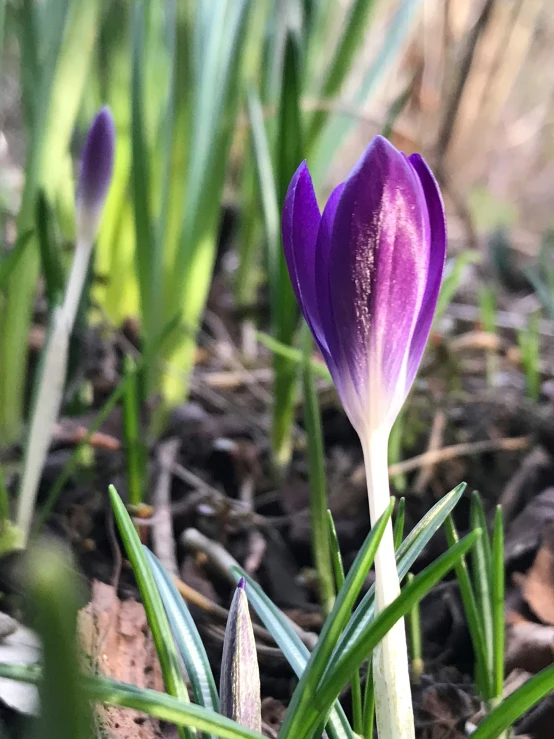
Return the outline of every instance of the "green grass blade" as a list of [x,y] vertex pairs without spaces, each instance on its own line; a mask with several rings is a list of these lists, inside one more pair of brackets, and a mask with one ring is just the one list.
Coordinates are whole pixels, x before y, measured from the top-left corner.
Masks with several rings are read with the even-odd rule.
[[144,489],[147,484],[148,475],[146,451],[141,438],[140,415],[140,404],[138,384],[138,375],[135,362],[128,354],[124,359],[124,367],[125,389],[123,393],[123,430],[125,442],[128,490],[131,505],[137,506],[144,502]]
[[[246,579],[248,590],[248,599],[258,616],[272,636],[298,678],[301,678],[310,657],[310,653],[292,626],[290,621],[271,601],[255,581],[248,576],[243,570],[237,567],[231,567],[231,573],[237,582],[242,576]],[[330,739],[355,739],[354,735],[342,708],[338,702],[331,711],[326,729]]]
[[[455,568],[463,604],[475,656],[476,670],[476,683],[482,696],[486,701],[491,695],[490,675],[487,670],[487,651],[482,624],[470,576],[465,558],[461,558]],[[451,516],[445,522],[445,531],[448,545],[451,547],[460,540]]]
[[[286,193],[291,179],[303,158],[302,138],[302,122],[300,108],[300,68],[299,51],[294,33],[290,31],[286,35],[276,146],[276,185],[279,208],[282,209]],[[274,401],[272,423],[272,450],[277,471],[282,472],[289,463],[292,450],[292,427],[296,402],[298,378],[296,365],[279,354],[274,354]],[[275,339],[287,345],[291,345],[298,326],[300,311],[292,288],[283,250],[279,248],[277,267],[277,283],[272,292],[278,296],[273,306],[276,311],[273,320]]]
[[[118,527],[121,536],[138,585],[158,656],[167,691],[172,695],[183,700],[188,700],[188,693],[181,672],[178,656],[162,601],[141,543],[137,533],[124,505],[113,485],[110,485],[109,491],[111,504]],[[194,733],[185,729],[181,735],[187,739],[194,739]]]
[[[412,28],[418,7],[422,4],[422,0],[403,0],[398,6],[390,23],[383,43],[375,59],[363,79],[354,97],[353,105],[362,106],[374,91],[379,83],[403,50],[408,36]],[[318,184],[322,182],[333,160],[335,153],[340,150],[340,146],[355,122],[355,118],[350,115],[336,115],[329,119],[327,126],[319,138],[314,155],[311,170],[314,182]]]
[[[318,94],[319,98],[323,100],[329,99],[338,93],[350,69],[357,50],[365,35],[369,18],[375,4],[375,0],[354,0],[350,5],[345,23],[332,59],[326,71],[323,83]],[[328,111],[315,111],[311,118],[306,139],[309,144],[315,141],[323,128],[328,117]]]
[[[336,598],[333,609],[326,620],[310,659],[294,692],[282,728],[283,736],[304,736],[305,713],[310,710],[309,704],[317,690],[323,675],[326,671],[335,646],[350,616],[354,605],[373,561],[383,534],[392,514],[395,500],[391,500],[387,510],[374,525],[359,551]],[[360,660],[360,664],[369,653],[369,649]]]
[[[422,637],[420,611],[418,601],[410,611],[408,615],[407,623],[409,635],[409,640],[411,652],[411,664],[412,674],[415,681],[418,683],[424,671],[424,664],[422,656]],[[408,583],[413,580],[413,573],[408,573]]]
[[482,720],[476,730],[471,735],[473,739],[497,739],[519,719],[526,712],[542,699],[554,691],[554,664],[532,677],[505,699]]
[[[327,514],[331,557],[337,590],[341,589],[344,583],[345,577],[343,564],[336,530],[331,511],[328,509]],[[354,677],[351,685],[352,705],[353,727],[355,733],[363,736],[363,705],[360,673],[358,672]]]
[[[165,358],[181,371],[166,374],[164,381],[165,396],[169,404],[177,402],[188,393],[188,380],[194,361],[195,337],[206,301],[216,255],[216,245],[222,195],[227,161],[240,93],[243,88],[240,83],[245,32],[252,3],[247,0],[221,0],[206,26],[201,19],[192,47],[201,55],[193,60],[194,118],[189,143],[190,155],[183,207],[184,217],[179,243],[173,264],[168,267],[164,291],[171,310],[171,301],[182,300],[182,320],[187,330],[179,342],[170,348]],[[203,4],[196,4],[199,12]]]
[[255,164],[264,220],[266,252],[266,265],[272,321],[278,316],[279,287],[279,267],[281,256],[280,217],[276,182],[263,116],[262,106],[256,90],[252,87],[248,93],[248,108],[254,154]]
[[401,546],[404,533],[405,517],[405,498],[403,497],[398,500],[398,506],[395,517],[393,534],[395,551],[397,551]]
[[32,241],[33,231],[29,230],[21,234],[17,239],[14,245],[7,255],[0,260],[0,291],[4,290],[12,273],[16,268],[26,249]]
[[80,673],[79,644],[77,621],[81,598],[75,573],[69,556],[54,542],[41,544],[32,551],[27,564],[27,582],[30,610],[42,647],[43,672],[39,687],[41,710],[40,720],[34,725],[33,736],[37,739],[87,739],[92,735],[93,719],[90,705],[86,696],[84,682]]
[[[31,127],[25,166],[26,178],[17,225],[18,236],[34,228],[35,202],[38,187],[42,185],[52,203],[60,185],[60,179],[66,171],[66,156],[83,92],[99,27],[101,0],[89,0],[83,3],[55,0],[41,31],[40,39],[48,44],[44,57],[37,61],[37,77],[28,88],[23,88],[24,105],[31,113]],[[0,318],[0,437],[6,444],[17,440],[22,427],[27,361],[28,336],[39,266],[38,250],[34,242],[22,255],[8,282],[8,296]],[[26,13],[21,35],[21,45],[28,49],[36,31],[33,4],[29,3],[24,6],[33,12]],[[22,67],[25,68],[27,57],[22,56]]]
[[307,436],[308,466],[309,472],[311,533],[312,551],[318,578],[319,597],[325,616],[332,610],[335,596],[334,580],[331,559],[327,515],[328,504],[322,426],[317,392],[311,367],[311,356],[313,341],[308,328],[304,327],[304,347],[305,359],[302,370],[304,410],[304,419]]
[[59,249],[59,239],[55,234],[53,213],[47,202],[46,196],[43,190],[39,190],[37,197],[36,212],[36,223],[42,270],[44,278],[48,303],[51,309],[62,302],[66,281],[64,269],[61,261]]
[[477,529],[455,545],[403,587],[401,594],[375,618],[339,656],[314,692],[309,694],[305,702],[304,723],[302,737],[311,735],[311,729],[316,727],[323,717],[327,715],[330,706],[370,652],[375,648],[396,621],[406,615],[430,590],[439,581],[454,567],[456,563],[478,540],[480,533]]
[[345,577],[343,563],[334,521],[331,511],[327,509],[327,518],[329,534],[329,542],[335,580],[337,589],[341,588],[344,582]]
[[[90,700],[108,705],[127,707],[176,725],[204,732],[210,732],[224,739],[265,739],[262,735],[238,725],[229,719],[203,707],[182,701],[172,696],[152,690],[101,677],[90,677],[85,680],[85,686]],[[40,678],[40,671],[34,668],[0,664],[0,676],[23,682],[37,684]]]
[[499,505],[495,514],[492,538],[492,617],[494,641],[493,650],[494,656],[492,685],[494,698],[498,700],[502,698],[504,683],[505,637],[505,615],[504,611],[505,587],[504,540],[502,509]]
[[434,325],[436,326],[446,311],[460,287],[464,271],[469,265],[480,261],[481,255],[468,250],[448,260],[438,299],[433,321]]
[[[408,535],[396,553],[397,566],[400,580],[405,577],[418,557],[432,537],[440,528],[461,497],[465,488],[465,483],[462,483],[441,499],[423,518]],[[332,658],[331,662],[356,639],[357,635],[372,621],[374,614],[374,585],[362,599],[345,629],[338,643]]]
[[[300,365],[304,360],[302,351],[278,341],[268,334],[258,330],[256,337],[259,342],[272,352],[292,361]],[[327,380],[332,384],[332,379],[329,370],[323,361],[311,359],[312,372],[319,377]]]
[[199,704],[214,711],[219,712],[219,700],[216,686],[208,658],[202,640],[189,610],[170,577],[158,559],[145,547],[144,550],[151,568],[167,614],[174,637],[187,671],[191,684],[195,700]]
[[160,294],[161,262],[156,256],[151,204],[151,168],[146,133],[144,98],[144,87],[146,72],[146,26],[151,3],[140,0],[134,4],[132,22],[131,131],[132,160],[131,181],[133,198],[135,233],[135,258],[141,304],[142,325],[146,342],[152,337],[158,323],[156,314],[160,304]]
[[474,492],[472,495],[470,513],[470,528],[480,528],[485,534],[471,552],[473,584],[478,614],[482,624],[484,644],[486,651],[487,684],[492,688],[492,684],[494,661],[494,639],[492,609],[492,558],[490,542],[487,531],[485,515],[481,499],[478,493]]

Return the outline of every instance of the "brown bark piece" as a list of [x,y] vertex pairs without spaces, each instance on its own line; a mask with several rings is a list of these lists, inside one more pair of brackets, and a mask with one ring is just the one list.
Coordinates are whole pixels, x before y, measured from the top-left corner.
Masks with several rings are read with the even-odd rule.
[[[95,580],[92,591],[92,600],[80,614],[80,629],[86,653],[90,657],[92,669],[108,677],[138,686],[163,691],[164,687],[161,672],[143,606],[134,600],[120,601],[113,587]],[[115,707],[99,708],[99,716],[106,734],[112,739],[159,739],[163,736],[158,721],[131,709]]]

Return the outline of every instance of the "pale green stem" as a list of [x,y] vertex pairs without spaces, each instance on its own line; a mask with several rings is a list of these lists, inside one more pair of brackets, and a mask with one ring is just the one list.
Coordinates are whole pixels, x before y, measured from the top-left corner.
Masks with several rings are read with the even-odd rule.
[[21,536],[20,545],[26,547],[33,516],[37,492],[44,464],[50,444],[53,427],[57,420],[62,402],[66,375],[69,340],[75,320],[86,277],[92,246],[92,240],[78,241],[66,291],[63,306],[54,309],[39,372],[38,382],[26,447],[23,475],[18,497],[17,518],[16,522]]
[[[390,630],[373,652],[373,672],[377,726],[380,739],[414,739],[415,735],[404,619],[400,619]],[[378,429],[362,441],[367,483],[371,523],[372,527],[385,511],[390,500],[387,457],[388,433]],[[401,594],[395,556],[392,524],[389,520],[375,558],[376,586],[376,611],[380,612]]]
[[39,378],[32,417],[26,443],[26,448],[22,478],[18,496],[16,524],[20,532],[20,546],[26,546],[32,521],[37,492],[46,456],[49,448],[53,425],[57,419],[65,382],[69,333],[63,308],[54,308],[45,351],[42,358]]
[[93,239],[79,240],[76,245],[75,254],[64,298],[63,309],[66,319],[69,335],[72,332],[88,269],[93,243]]

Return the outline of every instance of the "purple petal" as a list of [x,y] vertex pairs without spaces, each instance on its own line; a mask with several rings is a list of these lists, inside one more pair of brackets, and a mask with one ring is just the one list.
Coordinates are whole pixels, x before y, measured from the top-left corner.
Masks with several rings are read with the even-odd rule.
[[371,424],[383,422],[388,413],[390,402],[405,371],[407,352],[425,289],[429,256],[428,243],[429,227],[426,204],[421,184],[408,160],[382,137],[375,137],[346,182],[335,216],[329,261],[331,298],[344,364],[340,372],[348,372]]
[[315,294],[315,253],[319,226],[321,218],[310,174],[306,162],[302,162],[292,179],[285,197],[282,218],[282,230],[284,253],[294,292],[307,322],[314,335],[321,334]]
[[109,107],[103,107],[95,118],[89,130],[83,151],[80,175],[77,193],[77,200],[80,208],[87,212],[98,213],[103,206],[112,176],[113,170],[115,142],[115,126]]
[[420,363],[432,323],[440,289],[445,264],[447,240],[444,206],[438,185],[431,171],[423,159],[419,154],[412,154],[409,159],[421,182],[429,215],[430,233],[430,249],[429,266],[426,287],[410,347],[407,372],[407,392],[411,386]]
[[335,216],[340,197],[344,188],[344,183],[340,183],[334,190],[329,198],[322,215],[318,232],[315,254],[315,262],[314,287],[319,331],[319,335],[315,337],[332,374],[336,364],[332,357],[337,356],[340,352],[332,304],[330,297],[330,281],[332,277],[329,270],[329,259],[332,231]]

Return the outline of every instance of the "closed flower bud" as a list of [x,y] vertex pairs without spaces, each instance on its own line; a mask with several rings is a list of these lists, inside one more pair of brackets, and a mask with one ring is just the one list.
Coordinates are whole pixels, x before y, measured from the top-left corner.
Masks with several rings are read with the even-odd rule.
[[345,182],[334,189],[321,216],[308,169],[302,162],[290,183],[283,209],[283,240],[286,260],[297,299],[328,366],[345,410],[361,437],[378,428],[389,431],[412,385],[428,336],[438,296],[445,261],[446,245],[445,215],[439,189],[431,172],[419,154],[407,156],[397,150],[384,137],[376,136]]
[[76,199],[77,213],[77,233],[78,241],[92,242],[96,235],[113,172],[115,141],[115,127],[111,112],[108,107],[104,107],[97,114],[89,130],[83,151]]
[[245,581],[242,577],[238,584],[229,612],[224,641],[220,683],[220,712],[248,729],[261,732],[261,712],[260,681],[255,641],[245,589]]

